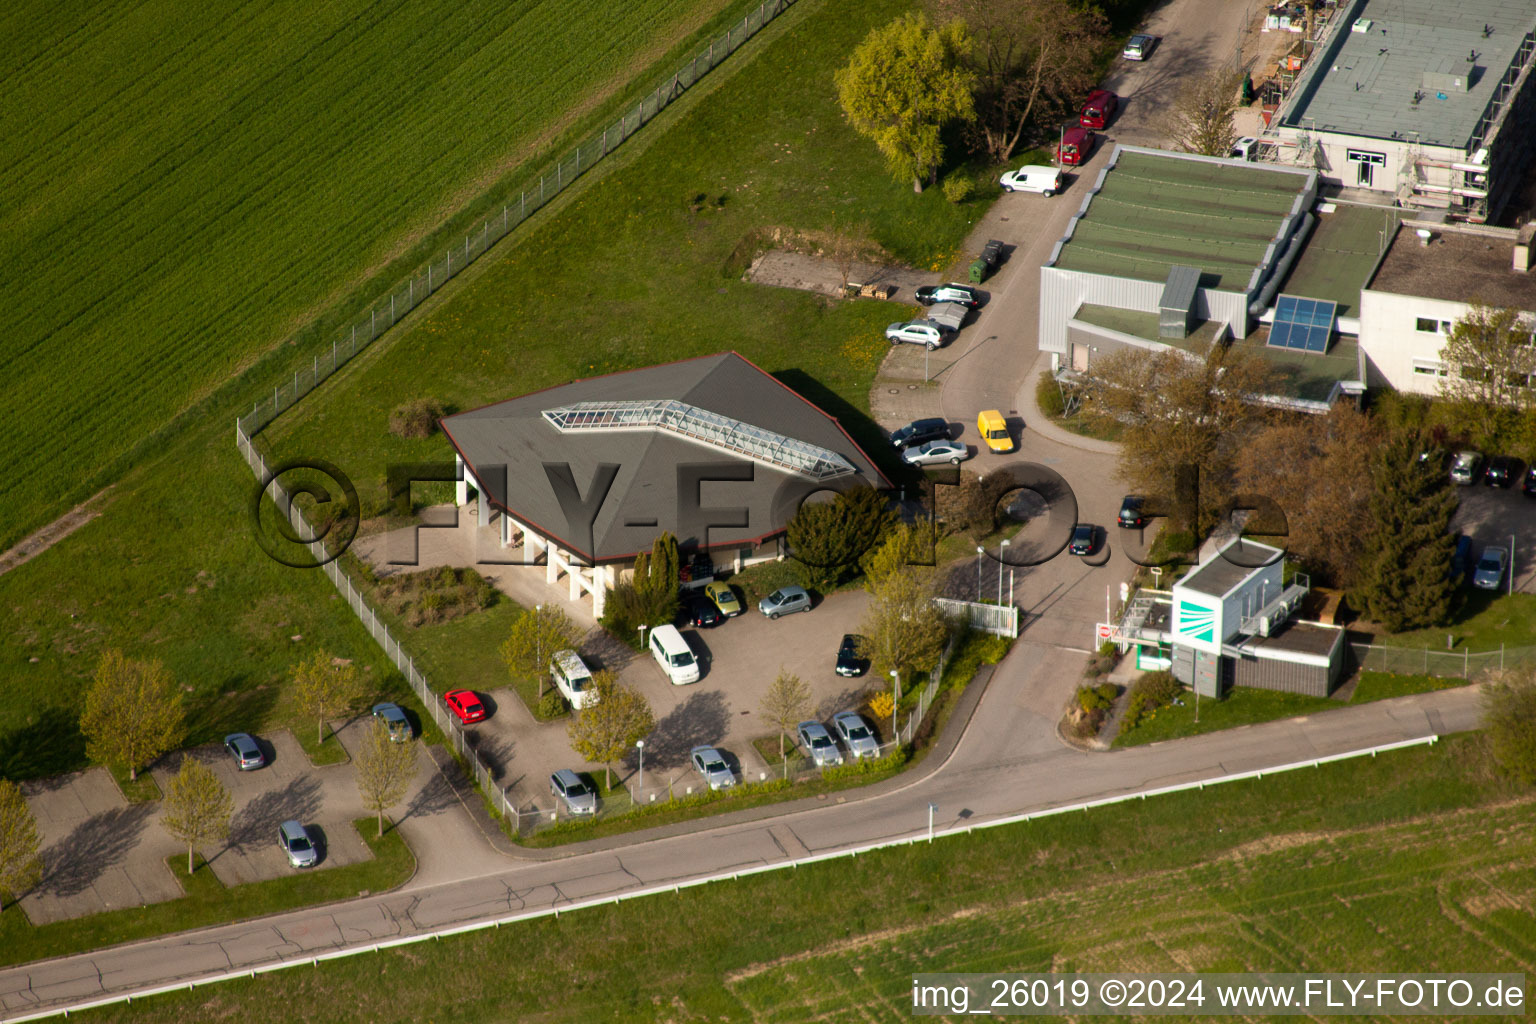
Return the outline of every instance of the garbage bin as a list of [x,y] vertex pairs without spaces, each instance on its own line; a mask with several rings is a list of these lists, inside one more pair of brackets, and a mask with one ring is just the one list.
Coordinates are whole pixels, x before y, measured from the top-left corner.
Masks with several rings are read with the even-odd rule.
[[988,265],[984,259],[978,258],[971,263],[969,270],[969,276],[970,282],[978,284],[983,282],[987,271]]

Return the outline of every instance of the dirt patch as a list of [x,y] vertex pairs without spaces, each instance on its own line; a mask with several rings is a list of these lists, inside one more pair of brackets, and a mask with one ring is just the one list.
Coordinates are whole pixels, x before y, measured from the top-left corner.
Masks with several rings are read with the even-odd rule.
[[[756,257],[746,273],[746,278],[755,283],[810,291],[833,297],[841,295],[843,283],[842,271],[835,261],[827,257],[773,248]],[[890,289],[890,300],[898,304],[911,304],[916,288],[935,282],[933,275],[894,264],[878,264],[857,262],[850,267],[849,284],[882,286]]]
[[110,485],[62,516],[31,534],[0,555],[0,575],[36,557],[101,514],[101,509],[106,497],[115,485]]

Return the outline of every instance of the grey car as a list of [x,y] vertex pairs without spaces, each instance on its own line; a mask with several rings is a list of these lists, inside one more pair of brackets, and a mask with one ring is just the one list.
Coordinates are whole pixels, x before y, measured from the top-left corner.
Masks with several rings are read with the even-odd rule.
[[836,743],[828,731],[819,721],[803,721],[796,727],[800,744],[816,766],[821,768],[843,764],[843,759]]
[[770,619],[776,619],[781,615],[811,610],[810,594],[803,588],[798,586],[787,586],[778,589],[761,600],[758,605],[759,611]]
[[854,760],[879,756],[879,745],[873,733],[860,715],[852,711],[843,711],[834,716],[833,723],[838,734]]
[[574,771],[567,769],[561,769],[550,776],[550,791],[552,796],[565,805],[568,812],[573,815],[594,815],[598,806],[596,792]]
[[912,466],[920,466],[935,465],[947,463],[956,465],[969,458],[971,454],[967,445],[960,441],[940,439],[926,442],[915,447],[909,447],[902,452],[903,461]]
[[318,858],[315,846],[303,824],[296,820],[288,820],[281,824],[279,830],[280,844],[287,855],[291,866],[295,868],[306,868],[314,866]]
[[373,705],[372,714],[374,718],[383,722],[393,742],[406,742],[412,738],[413,730],[402,708],[393,703],[386,702]]
[[708,783],[710,790],[719,790],[733,787],[736,783],[735,777],[729,766],[721,754],[711,746],[703,745],[693,748],[690,754],[690,760],[694,770]]
[[250,734],[241,732],[227,735],[224,739],[224,745],[234,759],[240,771],[260,769],[265,765],[265,757],[256,741]]
[[1499,591],[1504,581],[1508,553],[1503,546],[1486,546],[1476,564],[1472,581],[1476,588]]

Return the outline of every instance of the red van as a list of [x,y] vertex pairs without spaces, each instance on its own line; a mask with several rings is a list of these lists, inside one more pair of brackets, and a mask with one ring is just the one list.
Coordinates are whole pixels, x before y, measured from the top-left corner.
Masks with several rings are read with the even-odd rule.
[[1078,126],[1072,126],[1065,129],[1059,146],[1058,157],[1060,163],[1065,166],[1077,166],[1086,161],[1092,152],[1096,136],[1091,130]]
[[1102,89],[1091,91],[1080,112],[1079,123],[1083,128],[1104,129],[1118,108],[1118,97],[1112,92]]

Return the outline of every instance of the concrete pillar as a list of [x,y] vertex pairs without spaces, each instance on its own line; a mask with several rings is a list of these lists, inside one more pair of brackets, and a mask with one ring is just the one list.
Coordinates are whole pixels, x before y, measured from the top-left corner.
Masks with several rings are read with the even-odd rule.
[[477,485],[477,527],[486,527],[490,525],[491,508],[484,490]]
[[583,575],[585,571],[580,566],[573,564],[568,567],[568,578],[569,582],[568,599],[574,602],[580,600],[584,582]]
[[455,454],[455,460],[456,474],[457,478],[456,483],[455,502],[456,506],[464,506],[468,500],[468,485],[466,468],[461,456]]
[[563,551],[552,543],[547,546],[546,575],[546,584],[553,585],[559,578]]
[[741,573],[743,566],[743,559],[744,549],[738,548],[735,553],[734,563],[734,567],[733,571],[737,573]]
[[511,546],[511,538],[512,532],[510,515],[502,514],[500,522],[500,539],[501,547],[504,548]]

